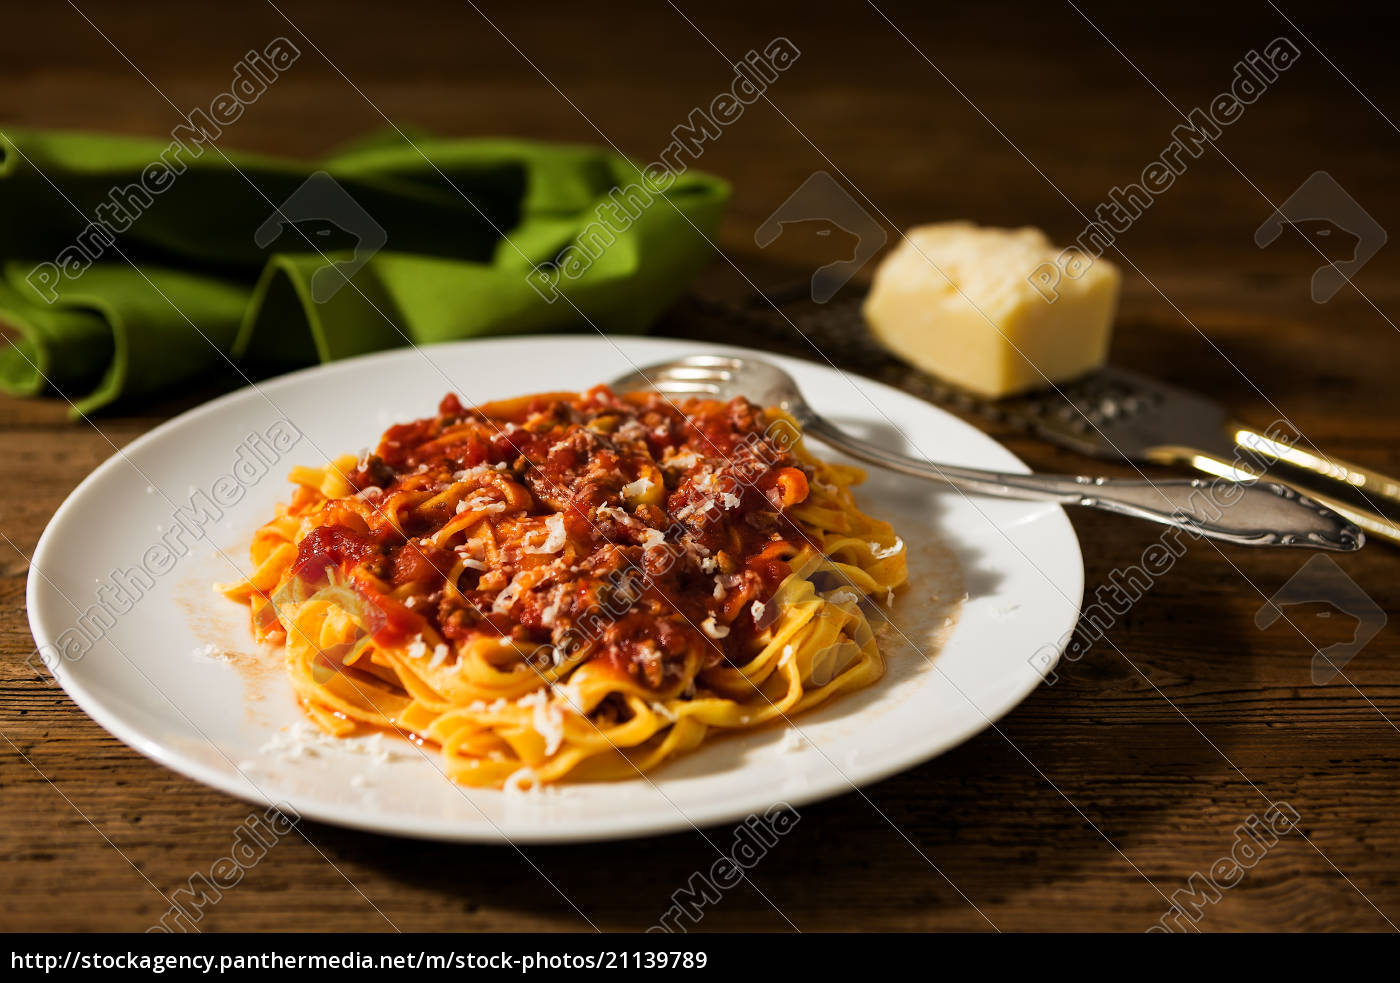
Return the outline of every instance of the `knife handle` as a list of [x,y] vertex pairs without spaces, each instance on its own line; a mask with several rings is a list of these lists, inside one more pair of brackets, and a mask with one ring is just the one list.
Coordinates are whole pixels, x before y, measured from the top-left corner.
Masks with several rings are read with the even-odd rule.
[[1242,423],[1228,423],[1227,435],[1239,452],[1235,462],[1225,462],[1229,467],[1256,475],[1263,474],[1292,486],[1316,499],[1344,516],[1370,534],[1400,545],[1400,480],[1361,466],[1313,452]]

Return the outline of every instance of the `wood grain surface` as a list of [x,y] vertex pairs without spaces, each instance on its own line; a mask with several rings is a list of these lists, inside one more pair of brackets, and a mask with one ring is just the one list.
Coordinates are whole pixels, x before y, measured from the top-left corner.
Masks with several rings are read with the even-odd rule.
[[[1385,229],[1400,230],[1396,175],[1400,106],[1388,43],[1397,21],[1299,2],[1187,5],[1141,15],[1122,4],[967,5],[683,3],[684,17],[672,5],[328,2],[31,4],[0,2],[0,123],[168,135],[179,107],[204,105],[227,86],[238,58],[280,34],[306,44],[303,58],[223,136],[222,146],[310,156],[390,120],[448,134],[507,134],[611,144],[651,160],[691,112],[731,84],[730,60],[785,35],[802,51],[799,61],[707,149],[698,165],[735,182],[719,260],[695,288],[703,298],[736,298],[840,258],[841,237],[815,223],[759,249],[754,229],[814,171],[833,173],[889,233],[919,222],[960,218],[1001,225],[1037,224],[1062,241],[1077,235],[1094,208],[1164,151],[1181,116],[1230,86],[1239,60],[1286,36],[1301,55],[1118,240],[1125,285],[1114,362],[1211,394],[1259,425],[1286,417],[1316,446],[1382,471],[1400,473],[1400,252],[1388,244],[1327,304],[1309,299],[1318,242],[1290,233],[1261,250],[1253,232],[1311,173],[1325,171]],[[1254,614],[1301,566],[1307,555],[1196,544],[1107,634],[989,733],[867,791],[804,808],[800,825],[706,915],[696,930],[1144,930],[1168,913],[1172,896],[1232,849],[1239,825],[1280,801],[1298,812],[1300,823],[1200,915],[1200,930],[1393,930],[1400,921],[1400,665],[1400,550],[1377,544],[1336,562],[1392,619],[1328,686],[1311,682],[1316,648],[1349,638],[1354,623],[1319,602],[1262,631]],[[29,554],[58,503],[114,448],[237,381],[219,380],[75,425],[59,400],[0,400],[0,460],[7,464],[0,510],[0,783],[3,928],[12,930],[143,930],[167,909],[169,894],[224,854],[250,807],[177,776],[120,744],[23,663],[33,648],[23,606]],[[454,847],[385,838],[306,822],[303,837],[287,837],[206,915],[202,930],[644,930],[713,853],[695,833],[591,847]],[[1091,593],[1159,534],[1127,519],[1075,512]],[[691,299],[666,318],[659,332],[742,341],[755,338]],[[992,431],[1035,469],[1128,474],[1008,432]],[[802,353],[802,339],[774,334],[761,342]]]

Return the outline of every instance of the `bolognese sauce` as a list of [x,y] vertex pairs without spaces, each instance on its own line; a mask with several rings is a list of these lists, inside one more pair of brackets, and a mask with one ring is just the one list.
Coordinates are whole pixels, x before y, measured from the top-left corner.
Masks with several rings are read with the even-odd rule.
[[391,427],[345,476],[359,508],[329,502],[320,524],[299,542],[294,574],[308,583],[323,582],[329,569],[360,586],[385,615],[378,627],[384,642],[409,640],[426,627],[455,642],[489,635],[566,652],[585,645],[589,660],[657,688],[688,667],[739,664],[771,614],[766,610],[804,536],[787,511],[807,499],[812,472],[790,452],[788,434],[760,408],[743,399],[673,401],[657,393],[620,395],[600,386],[581,394],[549,393],[468,408],[449,393],[434,416]]

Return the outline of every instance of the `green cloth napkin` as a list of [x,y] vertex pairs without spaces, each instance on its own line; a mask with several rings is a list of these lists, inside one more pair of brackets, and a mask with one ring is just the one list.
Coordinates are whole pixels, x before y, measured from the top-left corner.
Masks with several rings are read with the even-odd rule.
[[729,194],[726,182],[693,170],[650,185],[637,166],[609,151],[590,147],[498,139],[375,138],[311,164],[201,146],[104,135],[32,131],[0,127],[0,321],[18,335],[0,354],[0,390],[29,396],[57,388],[87,414],[122,398],[140,398],[237,361],[280,370],[392,347],[501,334],[595,328],[607,332],[644,331],[705,263]]

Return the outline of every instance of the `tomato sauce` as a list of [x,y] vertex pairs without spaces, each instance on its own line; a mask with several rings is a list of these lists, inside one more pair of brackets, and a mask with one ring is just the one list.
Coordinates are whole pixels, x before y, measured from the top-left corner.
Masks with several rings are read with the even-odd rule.
[[[308,583],[323,583],[331,567],[353,580],[385,617],[375,636],[386,643],[409,641],[429,625],[453,641],[501,635],[562,649],[585,644],[589,658],[651,686],[664,687],[686,660],[740,663],[750,656],[759,613],[791,572],[789,561],[805,538],[786,510],[806,497],[808,472],[772,432],[764,410],[743,400],[674,402],[656,393],[619,395],[601,386],[582,394],[550,393],[468,408],[450,393],[432,417],[393,426],[347,477],[357,494],[326,507],[324,520],[301,539],[294,572]],[[437,534],[468,507],[482,516],[471,528]],[[336,509],[352,509],[364,532],[353,529]]]

